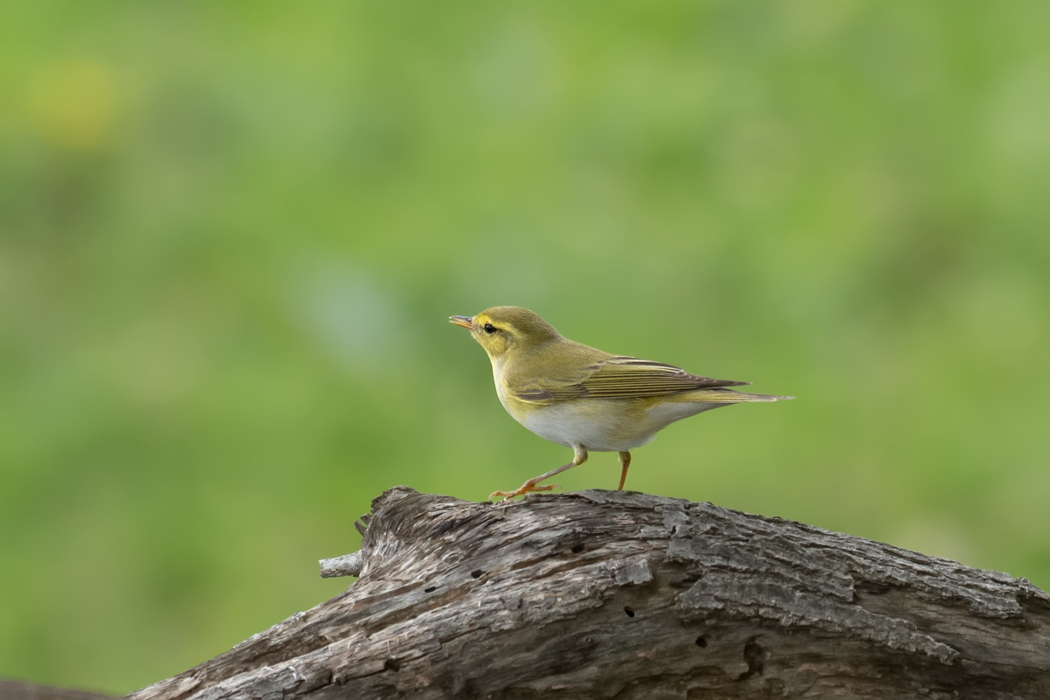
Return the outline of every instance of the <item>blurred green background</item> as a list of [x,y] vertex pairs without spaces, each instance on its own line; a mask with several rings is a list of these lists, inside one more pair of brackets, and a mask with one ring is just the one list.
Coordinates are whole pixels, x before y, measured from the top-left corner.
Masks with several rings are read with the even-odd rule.
[[[347,586],[317,577],[317,559],[357,549],[352,522],[383,489],[399,484],[476,500],[568,461],[569,451],[526,432],[500,408],[483,350],[446,318],[501,304],[528,305],[573,339],[611,351],[675,363],[707,376],[754,381],[755,391],[797,395],[789,404],[739,406],[674,425],[636,456],[627,487],[803,521],[1026,577],[1050,589],[1050,325],[1050,4],[1043,2],[711,2],[497,3],[53,2],[0,2],[0,676],[122,693],[175,674]],[[598,454],[559,481],[567,489],[617,486],[616,455]]]

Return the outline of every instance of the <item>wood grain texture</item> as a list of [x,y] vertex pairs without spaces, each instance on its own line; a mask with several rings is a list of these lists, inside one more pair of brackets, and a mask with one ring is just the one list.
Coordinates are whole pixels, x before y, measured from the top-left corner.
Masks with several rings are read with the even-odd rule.
[[1028,581],[785,520],[748,515],[714,506],[629,492],[588,491],[495,505],[424,494],[400,486],[375,499],[363,538],[361,578],[343,594],[284,621],[194,669],[131,694],[133,700],[420,698],[995,698],[1050,698],[1050,597]]

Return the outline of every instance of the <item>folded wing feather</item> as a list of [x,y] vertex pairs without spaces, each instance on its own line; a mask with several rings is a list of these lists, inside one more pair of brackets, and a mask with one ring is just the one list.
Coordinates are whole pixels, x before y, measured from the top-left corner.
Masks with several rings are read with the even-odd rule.
[[570,384],[549,383],[545,386],[536,386],[517,393],[518,399],[536,403],[549,403],[586,398],[643,398],[678,394],[698,390],[747,385],[748,382],[715,379],[693,375],[675,366],[626,356],[614,356],[588,367],[591,373],[580,381]]

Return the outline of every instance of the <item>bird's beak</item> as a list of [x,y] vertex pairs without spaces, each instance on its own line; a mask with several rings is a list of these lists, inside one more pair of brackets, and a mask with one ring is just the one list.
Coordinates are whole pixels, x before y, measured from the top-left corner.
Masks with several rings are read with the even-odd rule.
[[467,328],[472,330],[472,317],[460,316],[453,315],[449,317],[449,322],[453,324]]

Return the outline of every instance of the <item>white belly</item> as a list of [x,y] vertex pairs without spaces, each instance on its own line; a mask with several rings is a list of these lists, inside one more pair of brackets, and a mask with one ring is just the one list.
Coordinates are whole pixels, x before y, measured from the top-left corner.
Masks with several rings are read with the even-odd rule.
[[[622,416],[597,415],[597,411],[581,410],[579,404],[564,404],[540,408],[532,412],[521,421],[526,428],[546,439],[568,447],[581,446],[591,451],[620,451],[632,449],[650,441],[657,430],[647,430],[628,421]],[[584,405],[584,409],[592,407]]]
[[528,429],[546,439],[569,447],[582,446],[591,451],[625,451],[644,445],[651,441],[657,432],[672,422],[715,406],[708,405],[655,406],[646,410],[636,410],[620,401],[605,402],[597,400],[537,408],[518,420]]

